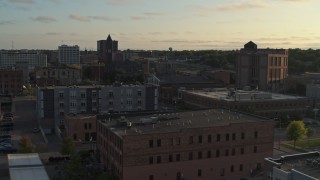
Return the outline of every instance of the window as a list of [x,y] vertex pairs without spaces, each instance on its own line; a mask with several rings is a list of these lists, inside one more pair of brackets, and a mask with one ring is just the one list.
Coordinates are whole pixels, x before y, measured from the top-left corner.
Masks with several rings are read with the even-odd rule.
[[89,128],[87,127],[87,123],[84,124],[84,129],[85,129]]
[[245,139],[245,133],[243,131],[241,134],[241,139]]
[[219,143],[220,139],[220,134],[217,134],[217,140]]
[[180,154],[176,154],[176,161],[180,161]]
[[241,154],[244,154],[244,148],[241,148]]
[[141,97],[142,96],[142,92],[140,91],[138,91],[138,96]]
[[225,156],[229,156],[229,150],[227,150],[229,149],[225,150]]
[[161,156],[157,156],[157,163],[161,163]]
[[257,146],[254,146],[254,153],[257,153]]
[[64,94],[63,93],[59,93],[59,98],[64,98]]
[[161,139],[158,139],[157,142],[157,146],[160,147],[161,145]]
[[171,155],[169,155],[169,162],[172,162],[173,160],[173,156]]
[[235,148],[233,148],[232,151],[232,156],[236,155],[235,154]]
[[220,150],[216,150],[216,157],[220,157]]
[[81,107],[85,107],[86,104],[82,102],[81,105]]
[[207,158],[211,158],[211,151],[209,151],[211,150],[207,151]]
[[91,123],[88,123],[88,129],[91,129]]
[[208,143],[211,143],[212,139],[212,136],[210,135],[208,135]]
[[86,96],[86,94],[85,93],[81,93],[81,98],[85,98]]
[[193,136],[190,136],[189,139],[189,144],[193,144]]
[[113,92],[109,92],[109,98],[113,98],[114,97]]
[[220,176],[224,176],[225,174],[225,170],[226,169],[222,168],[220,170]]
[[154,180],[154,175],[149,175],[149,180]]
[[149,147],[152,148],[153,146],[153,140],[149,140]]
[[151,157],[153,156],[149,157],[149,164],[153,164],[153,157]]
[[176,140],[176,145],[180,145],[180,137],[177,137]]
[[258,133],[259,132],[255,131],[254,136],[256,138],[258,138]]
[[202,170],[200,169],[198,169],[198,177],[201,177],[202,175]]
[[173,138],[170,138],[169,141],[169,145],[172,146],[173,144]]
[[202,138],[201,134],[198,138],[198,142],[201,143],[202,143]]
[[226,134],[226,141],[229,141],[229,134]]
[[202,159],[202,152],[200,150],[198,153],[198,159]]
[[230,172],[234,172],[234,167],[235,166],[231,165],[230,170]]
[[73,140],[77,140],[77,134],[75,132],[73,135]]
[[62,108],[64,107],[64,103],[59,103],[59,107]]
[[232,140],[236,140],[236,134],[234,132],[232,135]]
[[240,164],[239,169],[239,171],[243,171],[243,164]]
[[193,152],[189,152],[189,160],[193,160]]
[[64,116],[64,112],[60,112],[60,116]]

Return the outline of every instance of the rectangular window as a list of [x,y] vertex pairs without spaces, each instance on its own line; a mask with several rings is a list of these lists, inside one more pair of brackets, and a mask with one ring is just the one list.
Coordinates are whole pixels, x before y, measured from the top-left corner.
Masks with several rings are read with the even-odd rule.
[[177,137],[176,140],[176,145],[180,145],[180,137]]
[[151,157],[153,156],[149,157],[149,164],[153,164],[153,157]]
[[227,150],[229,149],[225,150],[225,156],[229,156],[229,150]]
[[216,150],[216,157],[220,157],[220,150]]
[[87,123],[84,124],[84,128],[86,131],[87,127]]
[[219,143],[220,139],[220,134],[217,134],[217,140]]
[[149,180],[154,180],[154,175],[149,175]]
[[235,148],[233,148],[232,151],[232,156],[236,155],[235,154]]
[[201,134],[198,138],[198,142],[201,143],[202,143],[202,138]]
[[193,144],[193,136],[190,136],[189,139],[189,144]]
[[220,171],[220,176],[224,176],[225,174],[225,172],[224,168],[221,168]]
[[157,156],[157,163],[161,163],[161,156]]
[[202,152],[200,150],[198,153],[198,159],[202,159]]
[[245,139],[245,133],[243,131],[241,134],[241,139]]
[[200,169],[198,169],[198,177],[201,177],[202,175],[202,170]]
[[180,154],[176,154],[176,161],[180,161]]
[[193,160],[193,152],[189,152],[189,160]]
[[208,135],[208,143],[211,143],[212,139],[212,136],[210,135]]
[[230,170],[230,172],[234,172],[234,167],[235,166],[231,165]]
[[73,140],[77,140],[77,134],[75,132],[73,135]]
[[173,146],[173,138],[170,138],[169,141],[169,145],[172,146]]
[[257,153],[257,146],[254,146],[254,151],[252,152]]
[[236,134],[234,132],[232,135],[232,140],[236,140]]
[[254,136],[256,138],[258,138],[258,133],[259,132],[255,131]]
[[153,146],[153,140],[149,140],[149,147],[152,148]]
[[241,154],[244,154],[244,148],[241,148]]
[[211,150],[207,151],[207,158],[211,158],[211,151],[209,151]]
[[157,146],[160,147],[161,147],[161,139],[158,139],[157,142]]
[[229,134],[226,134],[226,141],[229,141]]
[[88,123],[88,129],[91,129],[91,123]]
[[243,164],[240,164],[239,169],[239,171],[243,171]]
[[173,156],[171,155],[169,155],[169,162],[172,162],[173,158]]

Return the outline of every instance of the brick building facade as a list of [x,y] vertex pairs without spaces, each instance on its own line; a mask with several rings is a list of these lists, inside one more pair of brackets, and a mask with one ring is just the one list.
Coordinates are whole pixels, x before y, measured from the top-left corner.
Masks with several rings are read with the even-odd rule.
[[16,95],[22,93],[23,85],[24,81],[23,72],[22,70],[6,69],[1,69],[0,72],[0,90],[1,94],[7,94]]
[[113,170],[119,176],[120,180],[146,180],[169,179],[234,179],[249,176],[251,173],[259,171],[263,167],[264,157],[272,156],[273,148],[273,122],[261,118],[224,110],[206,110],[200,111],[187,112],[176,114],[161,114],[150,116],[144,116],[106,120],[101,120],[97,121],[97,147],[100,153],[100,157],[106,168]]

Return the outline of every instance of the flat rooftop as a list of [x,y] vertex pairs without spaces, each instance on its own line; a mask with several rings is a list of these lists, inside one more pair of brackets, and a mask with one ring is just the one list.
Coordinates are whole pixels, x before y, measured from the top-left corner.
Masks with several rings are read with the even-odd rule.
[[285,171],[289,172],[293,169],[300,172],[304,174],[315,178],[320,179],[320,173],[319,169],[320,165],[320,152],[314,152],[305,153],[297,154],[284,156],[280,156],[282,157],[278,159],[268,159],[271,161],[282,164],[278,168]]
[[23,154],[9,154],[7,155],[8,159],[8,163],[9,167],[24,166],[31,166],[42,165],[42,163],[38,154],[39,153],[27,153]]
[[191,90],[186,90],[186,92],[197,95],[214,99],[225,101],[241,101],[245,102],[248,101],[252,102],[255,101],[266,101],[285,100],[291,100],[304,99],[305,97],[298,96],[294,96],[282,94],[266,92],[262,91],[254,91],[236,90],[233,95],[230,95],[230,91],[226,89],[222,88],[212,88],[214,89],[200,90],[193,91]]
[[157,114],[140,116],[132,117],[125,117],[114,119],[108,119],[100,120],[104,125],[114,132],[120,136],[130,135],[145,134],[154,134],[161,133],[178,132],[183,129],[194,128],[201,128],[219,126],[224,126],[235,123],[255,123],[265,121],[270,123],[274,122],[266,118],[257,116],[249,115],[237,112],[221,109],[212,109],[208,110],[194,111],[174,113],[164,114]]

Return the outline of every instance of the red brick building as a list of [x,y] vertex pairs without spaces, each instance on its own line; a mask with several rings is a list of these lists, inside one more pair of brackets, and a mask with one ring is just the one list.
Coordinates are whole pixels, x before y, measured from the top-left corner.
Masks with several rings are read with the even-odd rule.
[[67,136],[73,139],[74,141],[79,142],[83,142],[96,141],[96,116],[92,115],[79,115],[81,114],[75,115],[70,114],[66,116],[65,117],[65,128],[66,136]]
[[0,69],[0,93],[3,94],[9,94],[16,95],[22,92],[23,84],[23,80],[24,80],[23,76],[23,72],[22,70],[4,69]]
[[272,156],[273,150],[273,122],[267,119],[223,110],[204,110],[198,111],[168,114],[161,114],[150,116],[131,117],[127,119],[123,117],[119,119],[101,120],[97,120],[97,147],[100,152],[100,157],[106,168],[112,170],[119,176],[120,180],[141,180],[188,179],[192,180],[199,179],[237,179],[248,176],[253,172],[256,172],[263,167],[264,158]]

